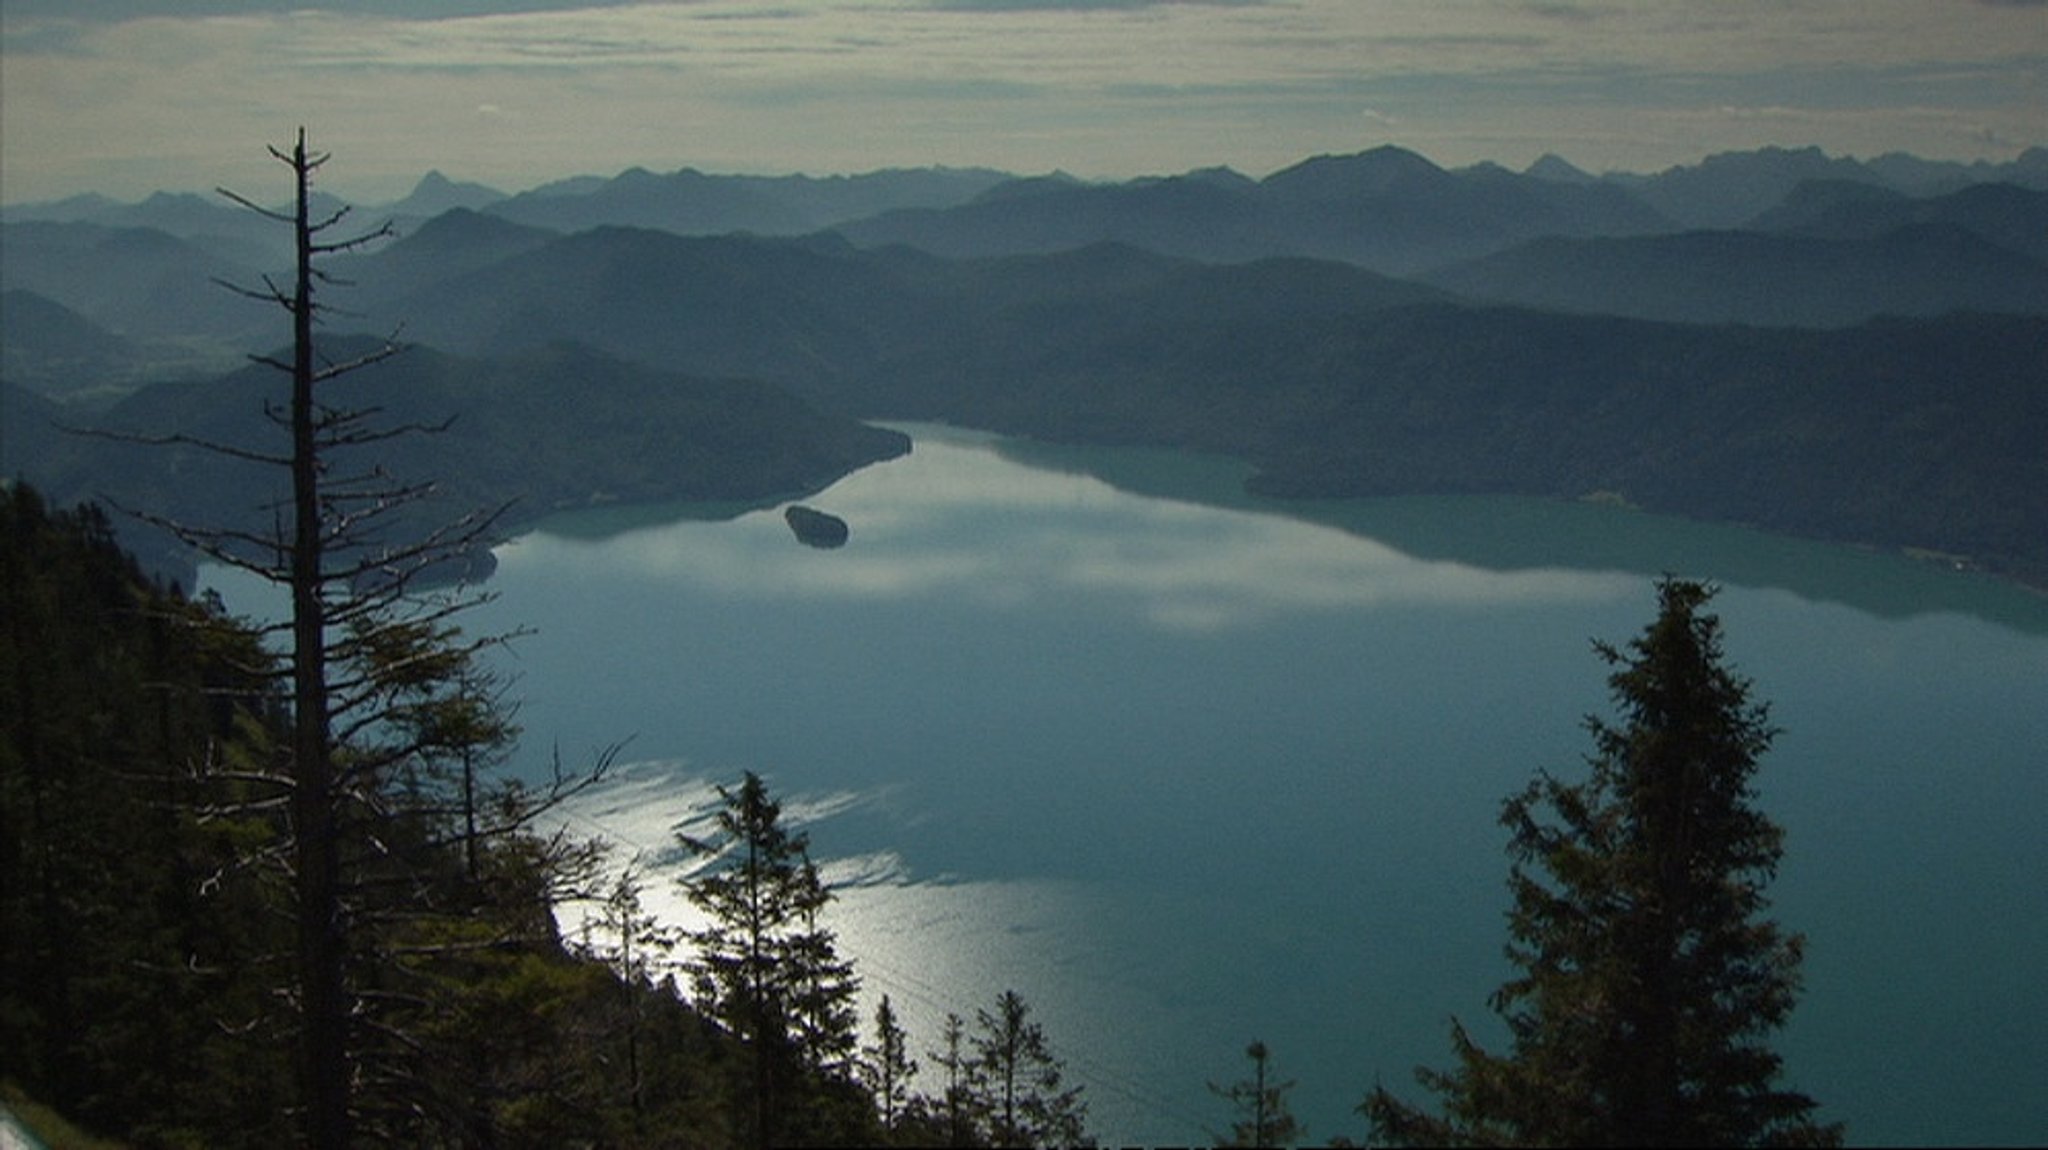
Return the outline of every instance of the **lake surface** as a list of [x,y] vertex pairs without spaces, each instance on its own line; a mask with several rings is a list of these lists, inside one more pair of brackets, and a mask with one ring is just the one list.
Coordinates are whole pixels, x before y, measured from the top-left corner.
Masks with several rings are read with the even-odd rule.
[[1051,448],[917,426],[915,450],[805,500],[850,522],[851,543],[831,552],[799,546],[776,509],[713,522],[654,507],[565,514],[500,549],[495,602],[469,618],[472,630],[535,628],[506,658],[527,736],[516,766],[538,771],[555,745],[571,764],[623,738],[625,769],[569,816],[654,874],[655,900],[680,917],[670,833],[747,768],[766,776],[840,887],[836,921],[869,1000],[891,994],[920,1053],[938,1044],[939,1020],[1019,989],[1091,1103],[1091,1130],[1107,1144],[1202,1141],[1233,1116],[1204,1086],[1249,1076],[1244,1047],[1264,1040],[1313,1140],[1367,1134],[1353,1108],[1375,1079],[1409,1093],[1414,1065],[1447,1066],[1452,1015],[1493,1046],[1501,1035],[1485,999],[1502,980],[1507,860],[1497,810],[1540,767],[1577,778],[1588,712],[1608,713],[1604,670],[1589,641],[1626,642],[1653,617],[1655,572],[1717,579],[1728,654],[1784,729],[1760,774],[1761,805],[1789,832],[1774,914],[1808,937],[1807,988],[1780,1047],[1789,1075],[1860,1143],[2038,1143],[2048,1131],[2048,601],[2001,583],[1883,556],[1607,508],[1510,499],[1414,499],[1273,505],[1243,497],[1239,465],[1167,452]]

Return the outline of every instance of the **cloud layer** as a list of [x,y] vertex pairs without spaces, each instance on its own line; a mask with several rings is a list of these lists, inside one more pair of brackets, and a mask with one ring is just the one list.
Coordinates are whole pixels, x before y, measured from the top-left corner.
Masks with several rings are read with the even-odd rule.
[[13,202],[91,188],[127,194],[258,178],[263,145],[305,122],[367,190],[392,194],[429,167],[518,189],[568,174],[690,164],[715,170],[840,172],[935,162],[1126,177],[1224,162],[1258,174],[1307,155],[1399,141],[1446,163],[1526,162],[1551,149],[1589,167],[1657,168],[1732,147],[1810,143],[1860,155],[1899,148],[1947,158],[2008,154],[2048,133],[2048,9],[2020,3],[1925,4],[1922,0],[1812,0],[1785,4],[1581,3],[1475,4],[1401,0],[834,0],[795,4],[731,1],[563,5],[542,0],[285,4],[275,0],[209,0],[183,5],[9,0],[0,70],[4,197]]

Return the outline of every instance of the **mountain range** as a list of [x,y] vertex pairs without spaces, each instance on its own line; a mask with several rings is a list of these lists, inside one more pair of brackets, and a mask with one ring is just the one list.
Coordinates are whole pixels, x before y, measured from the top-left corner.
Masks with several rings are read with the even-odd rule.
[[[419,342],[418,393],[491,412],[450,460],[479,498],[515,490],[539,508],[582,499],[699,496],[717,484],[630,482],[621,428],[577,421],[640,403],[677,451],[738,476],[753,453],[819,463],[727,486],[728,496],[795,490],[893,448],[854,442],[851,419],[934,418],[1049,439],[1189,446],[1247,458],[1262,492],[1297,497],[1464,490],[1623,498],[1645,507],[1832,538],[1954,553],[2035,581],[2048,572],[2048,151],[1999,166],[1832,159],[1812,150],[1738,153],[1649,177],[1590,176],[1551,156],[1518,174],[1489,164],[1451,172],[1400,148],[1307,159],[1258,181],[1223,168],[1114,184],[936,168],[827,179],[635,172],[567,181],[511,197],[432,175],[390,214],[418,211],[395,242],[332,263],[340,325]],[[177,197],[116,209],[102,201],[8,210],[0,230],[0,307],[9,471],[84,477],[100,465],[19,429],[53,403],[79,419],[186,421],[256,385],[140,382],[220,376],[219,358],[276,341],[276,315],[208,281],[262,284],[262,248]],[[755,411],[714,444],[688,429],[712,418],[712,396]],[[557,436],[521,478],[488,461],[542,441],[542,427]]]

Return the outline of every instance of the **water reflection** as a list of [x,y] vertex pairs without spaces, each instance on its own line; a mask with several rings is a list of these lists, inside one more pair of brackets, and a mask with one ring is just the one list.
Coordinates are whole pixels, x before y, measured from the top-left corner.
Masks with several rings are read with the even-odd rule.
[[[1032,1003],[1035,1017],[1055,1038],[1058,1052],[1087,1088],[1096,1113],[1115,1130],[1154,1128],[1197,1130],[1204,1118],[1128,1069],[1147,1064],[1146,1052],[1131,1047],[1131,1028],[1120,1024],[1129,1004],[1103,992],[1106,957],[1088,945],[1090,920],[1104,916],[1103,901],[1076,882],[1035,879],[974,880],[914,875],[899,853],[886,850],[854,855],[817,854],[821,877],[836,895],[823,920],[857,968],[861,1024],[867,1027],[882,996],[887,994],[920,1059],[953,1013],[971,1022],[1000,988],[1015,989]],[[570,833],[608,845],[601,890],[628,870],[640,881],[642,911],[668,927],[694,931],[709,923],[689,901],[684,884],[705,863],[679,846],[677,835],[706,833],[719,804],[715,782],[680,762],[644,761],[623,765],[603,784],[576,797],[556,814]],[[878,805],[880,794],[777,792],[786,828],[811,832],[830,820]],[[603,908],[593,900],[561,903],[556,914],[564,937],[588,947],[604,945]],[[680,949],[655,962],[656,974],[690,985]]]
[[1699,522],[1609,505],[1513,496],[1453,495],[1324,500],[1265,500],[1246,494],[1244,481],[1252,469],[1236,461],[1157,449],[1104,449],[1003,440],[996,450],[1028,466],[1094,476],[1126,492],[1322,523],[1385,544],[1417,559],[1441,559],[1493,571],[1518,572],[1548,568],[1631,572],[1647,578],[1669,573],[1708,578],[1726,585],[1786,589],[1812,602],[1840,603],[1881,618],[1898,619],[1938,612],[1967,614],[2035,635],[2048,634],[2048,593],[1934,561],[1912,561],[1886,551],[1772,534],[1738,524]]
[[1091,475],[1029,467],[996,459],[989,440],[967,433],[924,433],[910,459],[857,474],[831,489],[820,506],[848,520],[854,533],[848,547],[823,555],[799,553],[778,514],[762,510],[725,525],[682,521],[634,530],[599,541],[545,529],[507,549],[504,562],[535,573],[602,569],[606,577],[689,583],[696,589],[744,599],[858,600],[951,598],[994,607],[1032,608],[1081,596],[1113,604],[1161,629],[1215,631],[1258,625],[1275,614],[1422,605],[1455,606],[1610,600],[1640,587],[1640,580],[1616,573],[1549,568],[1501,572],[1444,560],[1420,560],[1368,538],[1308,521],[1131,495]]

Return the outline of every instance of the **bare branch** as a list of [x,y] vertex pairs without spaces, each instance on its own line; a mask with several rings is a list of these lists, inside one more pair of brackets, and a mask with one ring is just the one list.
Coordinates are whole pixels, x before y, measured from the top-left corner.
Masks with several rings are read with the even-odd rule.
[[271,466],[288,467],[291,462],[289,457],[254,451],[221,442],[181,433],[155,435],[76,426],[67,424],[56,424],[59,430],[79,436],[143,446],[188,446],[237,459]]
[[265,275],[263,279],[267,290],[263,291],[248,288],[221,277],[209,277],[211,282],[236,294],[262,302],[274,303],[288,310],[296,310],[296,301],[281,291],[269,276]]
[[[224,187],[216,187],[216,193],[243,207],[272,220],[287,224],[296,224],[294,217],[263,206],[244,196]],[[269,149],[271,154],[288,163],[292,162],[289,157],[281,153],[274,146]]]
[[352,360],[330,364],[315,372],[313,378],[315,383],[323,382],[372,365],[402,353],[406,349],[406,345],[388,342],[382,348]]
[[[321,255],[351,251],[368,245],[379,239],[394,238],[399,235],[392,221],[387,221],[374,229],[344,240],[315,244],[310,247],[312,254]],[[309,231],[317,233],[338,222],[349,210],[345,208],[321,224],[310,227]]]

